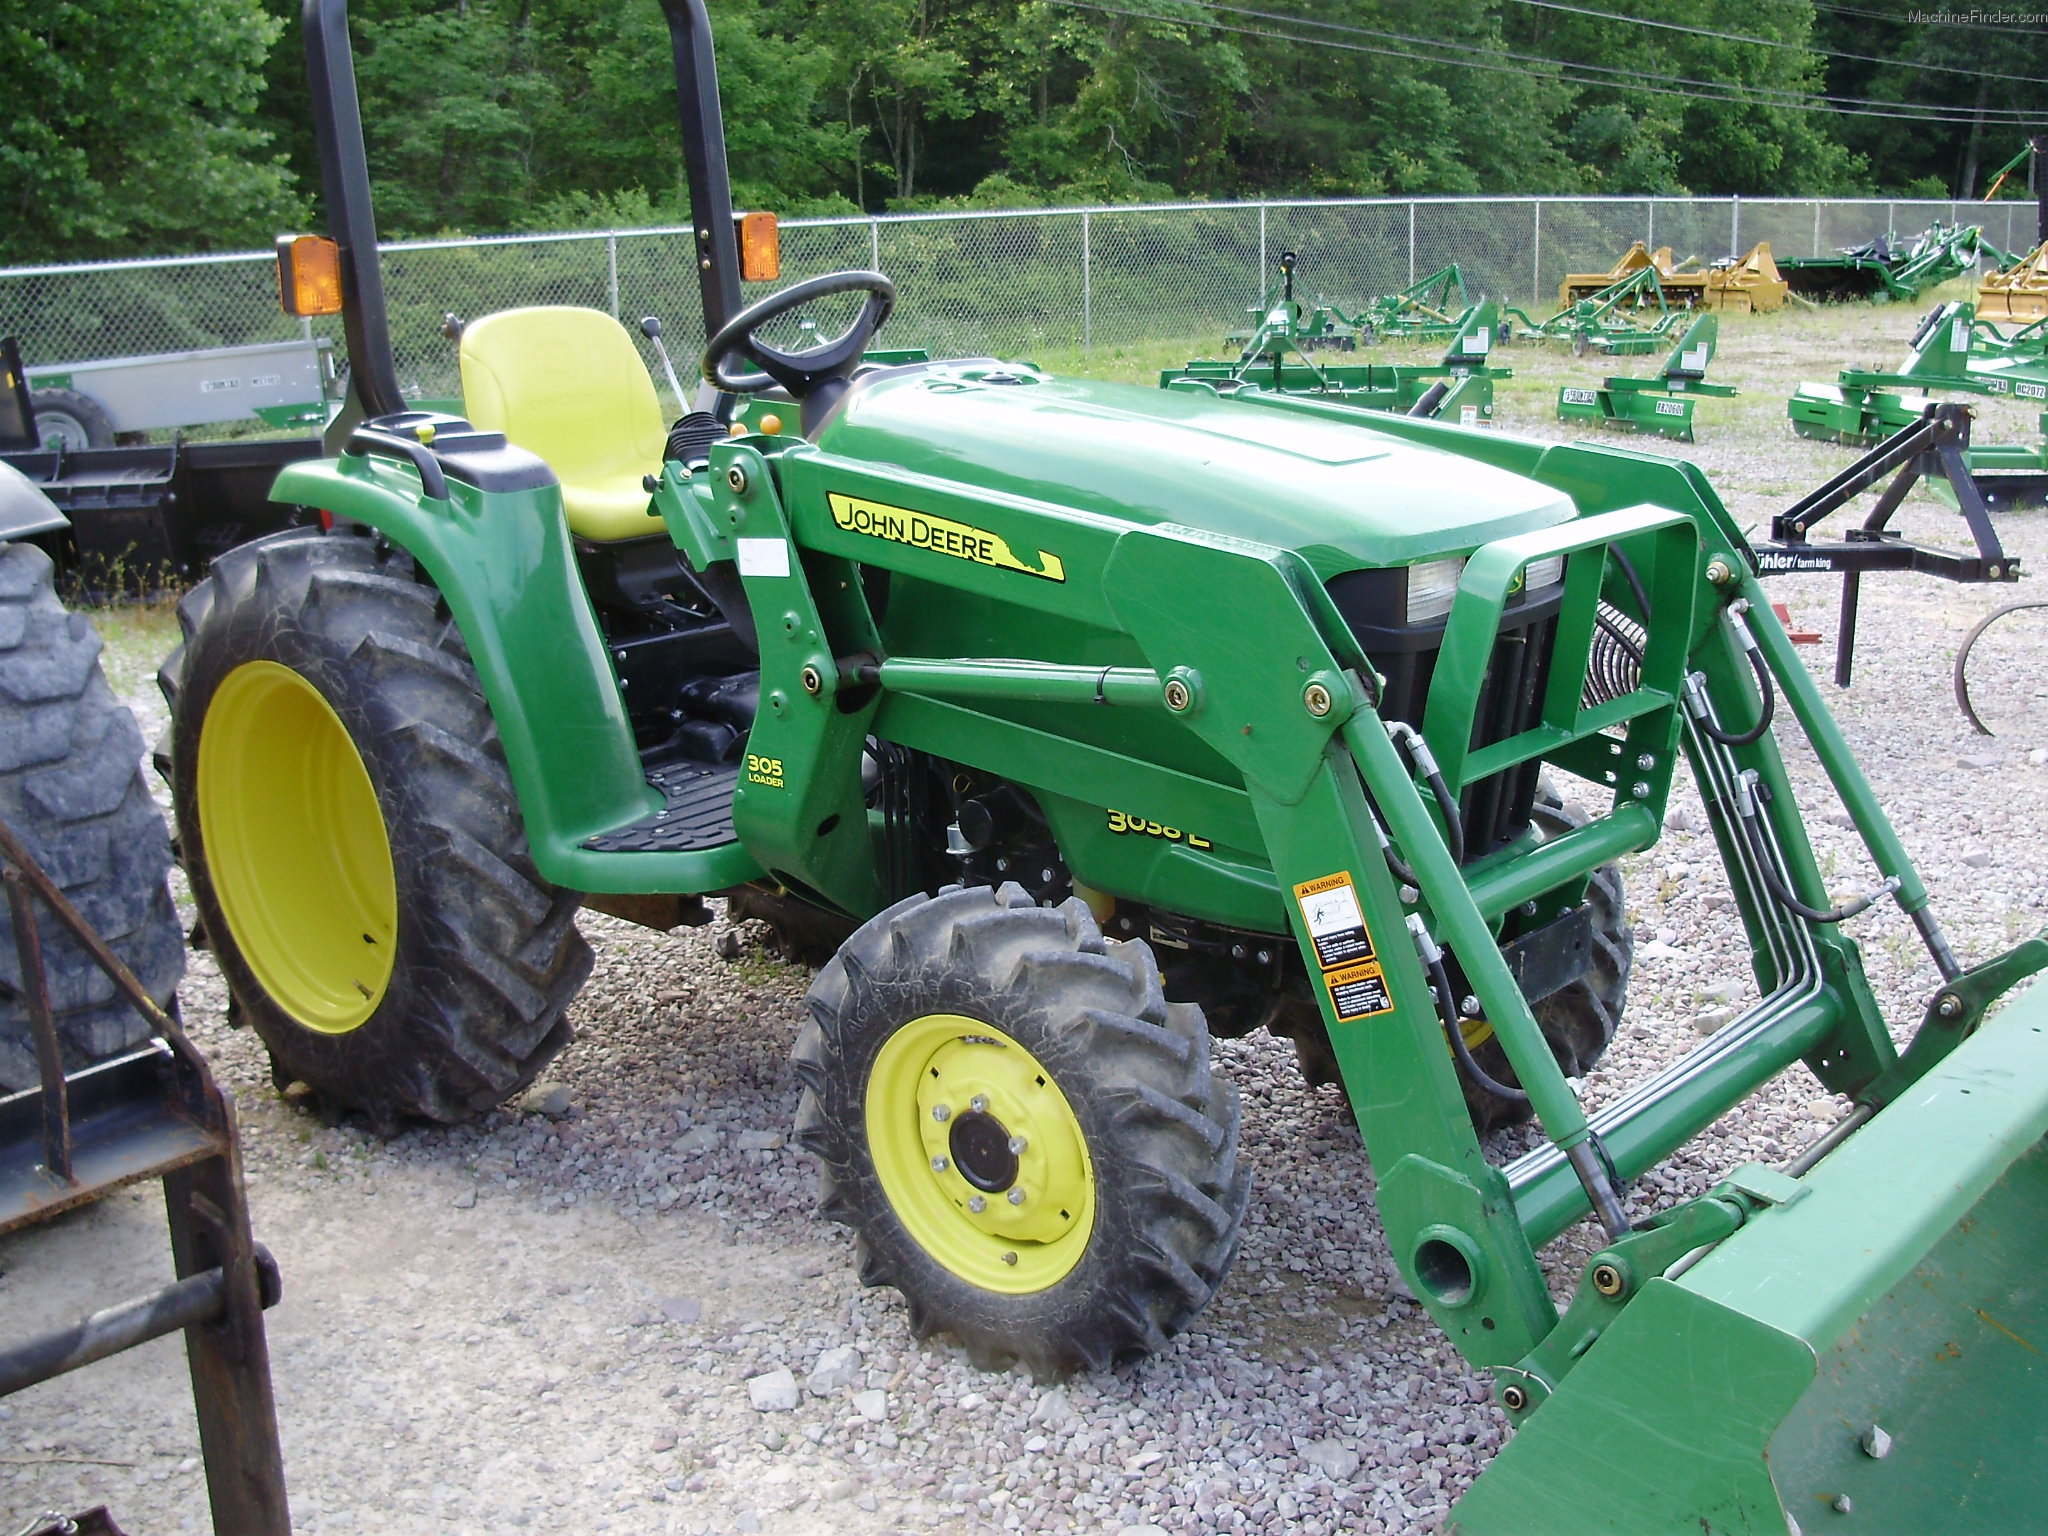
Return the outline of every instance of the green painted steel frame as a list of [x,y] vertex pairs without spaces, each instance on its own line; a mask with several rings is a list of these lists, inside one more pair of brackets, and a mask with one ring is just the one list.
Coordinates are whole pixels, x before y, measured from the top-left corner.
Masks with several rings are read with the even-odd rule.
[[[738,842],[696,854],[595,854],[579,843],[654,808],[552,488],[487,498],[453,481],[448,502],[424,498],[412,468],[362,457],[292,467],[274,494],[364,524],[414,553],[445,595],[493,705],[542,873],[579,889],[708,891],[763,873],[859,916],[885,902],[859,769],[868,734],[1010,779],[1040,794],[1076,880],[1096,890],[1295,938],[1311,977],[1323,975],[1294,887],[1341,874],[1358,892],[1389,1006],[1343,1018],[1324,987],[1324,1021],[1376,1169],[1386,1235],[1408,1283],[1471,1361],[1510,1368],[1540,1345],[1558,1320],[1534,1251],[1589,1206],[1569,1169],[1513,1185],[1473,1135],[1411,919],[1455,953],[1554,1147],[1579,1148],[1592,1131],[1496,946],[1499,921],[1511,907],[1577,886],[1601,862],[1655,842],[1681,734],[1681,678],[1700,670],[1723,718],[1740,727],[1760,706],[1725,608],[1744,596],[1771,672],[1909,911],[1926,895],[1753,580],[1739,533],[1695,467],[1610,448],[1536,444],[1390,415],[1379,430],[1518,472],[1571,496],[1580,517],[1469,550],[1422,728],[1452,784],[1464,785],[1528,759],[1551,763],[1612,791],[1607,812],[1565,837],[1458,869],[1429,798],[1374,711],[1376,676],[1315,574],[1297,553],[1184,526],[1149,526],[837,456],[796,438],[750,435],[715,445],[707,472],[667,470],[654,501],[678,546],[697,564],[740,556],[760,639],[762,704],[734,808]],[[1607,1139],[1624,1177],[1656,1162],[1773,1072],[1803,1056],[1831,1086],[1854,1092],[1894,1060],[1850,941],[1818,933],[1827,1004],[1796,1015],[1722,1074],[1655,1104]],[[1474,750],[1478,684],[1530,561],[1566,557],[1554,666],[1535,730]],[[861,571],[946,593],[959,622],[1002,612],[1025,654],[890,655]],[[1578,694],[1600,602],[1651,623],[1639,683],[1626,697],[1587,707]],[[871,499],[999,541],[1006,564],[878,537],[835,515],[833,497]],[[1762,777],[1790,883],[1809,902],[1827,896],[1770,737],[1739,754]],[[1264,409],[1356,420],[1354,407],[1247,391]],[[1191,592],[1230,592],[1235,622],[1224,634]],[[1126,809],[1156,834],[1110,836],[1101,808]],[[1420,889],[1403,891],[1380,850],[1389,843],[1416,873]],[[1086,664],[1059,654],[1075,635],[1097,636]]]

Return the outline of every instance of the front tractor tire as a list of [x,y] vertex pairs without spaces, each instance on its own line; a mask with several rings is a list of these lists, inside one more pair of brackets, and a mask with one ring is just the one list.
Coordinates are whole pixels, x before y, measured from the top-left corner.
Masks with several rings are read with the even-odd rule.
[[1198,1007],[1166,1001],[1147,945],[1106,941],[1080,900],[1046,910],[1015,884],[910,898],[862,925],[816,979],[792,1058],[803,1088],[796,1137],[820,1160],[821,1212],[855,1230],[862,1282],[902,1292],[916,1336],[950,1332],[983,1369],[1019,1360],[1041,1381],[1150,1354],[1187,1326],[1217,1291],[1236,1252],[1250,1181],[1239,1159],[1237,1090],[1210,1070],[1208,1034]]
[[526,1085],[571,1037],[564,1011],[591,969],[591,952],[574,925],[579,896],[547,885],[534,868],[498,736],[464,645],[438,594],[400,550],[354,534],[295,530],[230,550],[178,608],[184,638],[159,675],[172,715],[168,765],[182,853],[202,923],[238,1006],[268,1047],[278,1083],[304,1082],[329,1114],[358,1113],[387,1133],[409,1118],[454,1123],[493,1107]]

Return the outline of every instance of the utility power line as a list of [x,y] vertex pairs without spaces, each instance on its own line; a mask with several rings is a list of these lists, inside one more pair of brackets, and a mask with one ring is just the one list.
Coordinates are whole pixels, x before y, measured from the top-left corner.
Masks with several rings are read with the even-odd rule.
[[[1884,11],[1851,5],[1834,3],[1830,0],[1785,0],[1785,3],[1811,4],[1814,10],[1888,23],[1897,26],[1915,25],[1908,16],[1895,11]],[[1975,30],[2023,36],[2039,36],[2039,29],[2022,26],[2007,26],[1995,23],[1959,20],[1949,24],[1966,26]]]
[[2048,77],[2023,76],[1926,62],[1887,59],[1877,56],[1826,49],[1815,46],[1710,29],[1650,18],[1633,16],[1567,4],[1560,0],[1515,0],[1518,4],[1603,20],[1756,46],[1896,67],[2020,83],[2048,85]]
[[[1559,59],[1550,56],[1421,37],[1208,0],[1168,0],[1194,8],[1405,44],[1420,50],[1451,49],[1480,58],[1458,58],[1431,51],[1401,51],[1228,23],[1206,16],[1184,16],[1163,11],[1121,8],[1095,0],[1048,0],[1067,7],[1168,24],[1190,23],[1234,34],[1419,62],[1522,76],[1528,71],[1482,60],[1509,60],[1613,77],[1599,80],[1560,74],[1559,82],[1582,87],[1624,89],[1683,98],[1940,125],[1967,126],[1978,119],[1972,111],[1924,103],[1894,103],[1800,92],[1786,88],[1733,81],[1717,81]],[[2043,114],[1994,108],[1982,115],[1983,121],[2003,125],[2038,122]]]

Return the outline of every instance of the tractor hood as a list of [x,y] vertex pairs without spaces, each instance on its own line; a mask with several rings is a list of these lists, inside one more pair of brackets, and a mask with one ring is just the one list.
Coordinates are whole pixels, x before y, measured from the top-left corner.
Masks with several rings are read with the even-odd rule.
[[1532,480],[1443,451],[1410,444],[1368,426],[1312,418],[1198,390],[1168,390],[1043,375],[1027,366],[977,363],[891,369],[862,378],[816,435],[818,446],[830,454],[1142,523],[1173,523],[1298,551],[1323,579],[1360,567],[1397,565],[1470,550],[1494,538],[1568,521],[1577,514],[1571,499]]

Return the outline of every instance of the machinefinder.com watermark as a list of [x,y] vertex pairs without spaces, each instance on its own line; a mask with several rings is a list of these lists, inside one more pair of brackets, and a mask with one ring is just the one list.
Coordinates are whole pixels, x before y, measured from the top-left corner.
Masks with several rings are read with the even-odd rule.
[[1905,18],[1911,24],[1934,25],[1968,25],[2023,26],[2048,25],[2048,11],[2035,12],[1981,11],[1912,11]]

